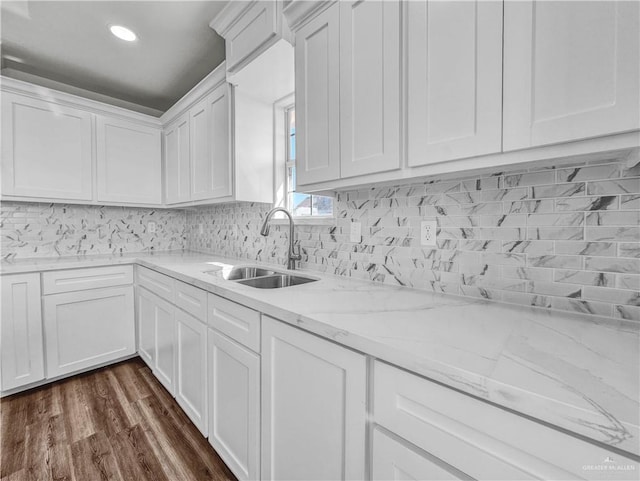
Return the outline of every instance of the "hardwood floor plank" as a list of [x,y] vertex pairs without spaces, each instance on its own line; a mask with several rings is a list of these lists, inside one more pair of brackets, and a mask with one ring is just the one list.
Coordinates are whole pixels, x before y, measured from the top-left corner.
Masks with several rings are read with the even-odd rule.
[[117,462],[123,477],[126,480],[169,481],[157,458],[151,445],[143,429],[139,424],[131,428],[121,431],[109,438]]
[[69,443],[73,443],[94,434],[96,431],[88,409],[86,397],[89,394],[84,391],[83,379],[87,376],[79,376],[63,380],[60,385],[62,409],[64,413],[65,427],[66,432]]
[[55,481],[146,481],[235,481],[233,475],[175,401],[154,376],[141,359],[137,358],[5,398],[0,401],[0,481]]
[[[223,469],[218,466],[212,453],[213,449],[207,443],[194,445],[192,429],[196,429],[190,421],[186,423],[178,423],[167,414],[167,409],[154,397],[148,397],[137,402],[145,418],[146,424],[152,433],[160,442],[161,447],[168,460],[176,467],[182,471],[190,474],[187,479],[197,481],[235,479],[226,475]],[[205,440],[199,433],[200,439]]]
[[0,400],[0,440],[2,447],[0,450],[0,478],[4,478],[23,469],[25,462],[25,448],[27,416],[26,407],[26,400],[29,394],[19,394]]
[[113,367],[112,372],[125,394],[128,401],[133,402],[151,395],[151,391],[146,381],[139,371],[146,366],[143,361],[138,358],[129,362],[121,363]]
[[119,401],[117,394],[109,381],[109,377],[105,370],[98,370],[91,376],[83,378],[85,389],[88,394],[87,398],[90,415],[96,430],[104,432],[108,437],[120,431],[131,427],[132,423],[123,406]]
[[122,481],[123,479],[119,470],[112,450],[107,438],[103,432],[99,432],[76,442],[71,445],[72,456],[74,472],[76,479],[80,480],[111,481]]

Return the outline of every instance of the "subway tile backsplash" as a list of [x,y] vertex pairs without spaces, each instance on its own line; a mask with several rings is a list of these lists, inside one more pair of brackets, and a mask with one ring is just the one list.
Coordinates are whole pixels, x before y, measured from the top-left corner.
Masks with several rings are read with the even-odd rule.
[[[338,193],[335,204],[336,220],[334,225],[298,226],[298,242],[303,254],[302,267],[396,285],[568,311],[640,320],[640,167],[628,168],[622,162],[604,161],[580,165],[502,172],[457,180],[435,180],[413,184],[367,188]],[[285,265],[288,226],[274,226],[268,239],[259,236],[259,226],[270,205],[239,203],[197,208],[187,213],[188,245],[191,249]],[[437,220],[438,240],[436,247],[422,247],[418,238],[421,220]],[[362,243],[349,243],[349,223],[362,222]]]
[[[640,166],[628,169],[623,162],[609,160],[580,165],[560,165],[556,168],[520,169],[455,179],[439,179],[402,185],[373,187],[338,193],[335,202],[336,220],[330,225],[298,225],[297,242],[303,253],[302,267],[395,285],[569,311],[640,320]],[[271,206],[267,204],[241,203],[207,206],[181,210],[2,202],[0,212],[3,258],[160,251],[188,248],[194,250],[286,265],[288,226],[274,225],[268,238],[259,235],[259,226]],[[418,238],[421,220],[435,220],[439,227],[436,247],[421,246]],[[362,243],[349,242],[349,223],[362,222]],[[147,226],[152,219],[157,225],[157,233],[149,232]]]
[[[0,206],[0,223],[2,258],[6,259],[79,255],[161,251],[186,248],[185,216],[183,211],[121,207],[11,202],[2,202]],[[156,233],[150,233],[147,226],[150,221],[156,222]]]

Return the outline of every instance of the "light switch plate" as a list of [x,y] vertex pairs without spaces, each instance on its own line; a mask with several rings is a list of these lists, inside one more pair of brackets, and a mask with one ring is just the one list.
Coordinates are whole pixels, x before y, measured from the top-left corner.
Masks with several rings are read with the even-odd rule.
[[156,231],[156,226],[157,226],[155,221],[149,221],[147,225],[149,233],[155,233]]
[[198,224],[199,234],[203,234],[204,233],[203,224]]
[[361,233],[361,223],[359,222],[352,222],[350,225],[350,242],[360,243],[362,238]]
[[426,246],[437,246],[437,223],[434,219],[433,221],[422,221],[420,227],[420,239],[421,245]]

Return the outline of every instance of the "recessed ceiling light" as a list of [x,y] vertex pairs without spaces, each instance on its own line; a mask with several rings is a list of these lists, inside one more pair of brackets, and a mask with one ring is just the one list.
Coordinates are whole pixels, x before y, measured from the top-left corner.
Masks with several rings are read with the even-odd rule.
[[125,41],[131,42],[137,40],[137,35],[131,30],[123,26],[117,25],[110,25],[109,28],[112,34],[117,37]]

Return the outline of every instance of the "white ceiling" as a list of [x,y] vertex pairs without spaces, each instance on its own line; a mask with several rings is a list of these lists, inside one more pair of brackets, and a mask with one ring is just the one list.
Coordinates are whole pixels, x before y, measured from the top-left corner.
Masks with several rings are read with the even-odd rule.
[[[154,115],[164,112],[224,60],[224,41],[207,25],[228,1],[89,1],[3,1],[1,7],[2,74],[38,83]],[[138,40],[131,43],[117,39],[107,30],[110,24],[124,25],[137,33]]]

